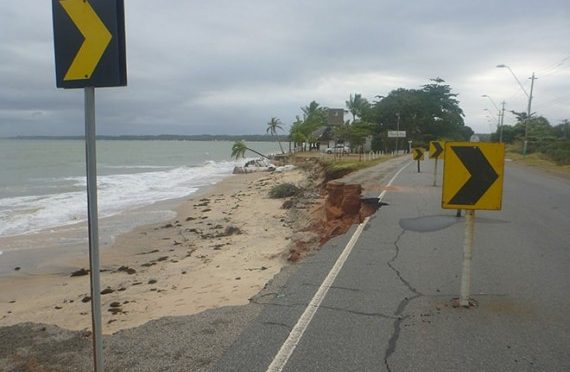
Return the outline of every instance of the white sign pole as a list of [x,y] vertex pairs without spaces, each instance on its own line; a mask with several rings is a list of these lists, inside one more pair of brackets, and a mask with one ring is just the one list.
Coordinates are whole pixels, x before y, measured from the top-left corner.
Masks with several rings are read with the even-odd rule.
[[101,311],[100,267],[98,229],[97,185],[96,154],[95,100],[95,87],[85,87],[85,131],[86,153],[87,191],[88,215],[89,245],[90,269],[91,295],[94,363],[94,370],[97,372],[103,372],[102,328]]
[[434,175],[433,186],[436,186],[437,184],[437,169],[438,163],[438,159],[436,156],[435,160],[434,171]]
[[471,268],[472,254],[475,219],[475,210],[467,210],[466,213],[465,234],[464,245],[464,253],[463,262],[461,283],[459,305],[465,307],[469,307],[469,302],[471,279]]

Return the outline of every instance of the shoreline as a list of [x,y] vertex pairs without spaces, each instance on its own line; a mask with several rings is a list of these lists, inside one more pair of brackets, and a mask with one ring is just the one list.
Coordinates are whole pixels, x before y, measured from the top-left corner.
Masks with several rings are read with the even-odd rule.
[[[255,173],[230,176],[183,199],[176,209],[177,217],[161,223],[141,226],[118,236],[112,245],[101,250],[101,273],[103,328],[104,334],[111,334],[119,330],[138,326],[154,319],[172,315],[192,315],[208,309],[245,304],[256,294],[286,265],[290,239],[295,231],[285,209],[281,209],[283,199],[269,199],[266,195],[272,186],[284,182],[302,184],[306,177],[300,169],[284,173]],[[53,324],[71,330],[82,330],[91,328],[89,293],[89,275],[70,277],[71,272],[61,274],[12,276],[0,278],[0,327],[29,321]],[[76,258],[69,261],[69,266],[77,271],[88,268],[87,257]]]
[[[77,258],[88,257],[89,252],[87,219],[74,223],[18,235],[0,237],[0,243],[10,246],[11,248],[3,251],[0,263],[0,278],[28,274],[32,275],[41,274],[58,274],[69,269],[53,262],[58,261],[70,261],[69,257]],[[111,248],[118,237],[139,228],[169,221],[177,217],[177,208],[190,198],[194,198],[204,194],[205,195],[219,183],[234,175],[229,174],[213,183],[197,187],[196,191],[181,197],[157,201],[151,204],[130,209],[109,216],[99,217],[99,247],[101,252]],[[18,272],[13,269],[19,267]]]

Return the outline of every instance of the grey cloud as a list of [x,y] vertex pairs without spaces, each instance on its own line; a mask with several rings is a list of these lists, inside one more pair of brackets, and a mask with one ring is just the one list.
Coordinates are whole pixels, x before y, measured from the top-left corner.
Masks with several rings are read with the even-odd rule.
[[[530,1],[453,1],[433,0],[417,2],[361,1],[229,1],[172,1],[163,4],[148,0],[126,1],[128,88],[97,89],[97,112],[98,130],[100,134],[221,133],[263,133],[268,119],[276,115],[289,125],[300,112],[299,107],[314,99],[325,106],[342,107],[349,94],[358,92],[371,99],[398,87],[415,88],[427,83],[429,78],[441,76],[454,88],[466,113],[466,122],[477,131],[488,131],[490,124],[483,109],[491,104],[480,97],[487,93],[498,102],[505,99],[509,109],[525,108],[525,97],[507,71],[494,68],[499,63],[508,63],[522,80],[535,71],[538,76],[535,104],[539,112],[554,121],[570,116],[567,103],[569,61],[542,79],[540,75],[570,54],[567,44],[570,34],[567,24],[570,8],[565,1],[542,1],[539,6]],[[0,136],[31,134],[81,134],[83,119],[82,91],[78,90],[59,90],[55,88],[51,9],[51,1],[31,0],[24,3],[3,2],[0,7]]]

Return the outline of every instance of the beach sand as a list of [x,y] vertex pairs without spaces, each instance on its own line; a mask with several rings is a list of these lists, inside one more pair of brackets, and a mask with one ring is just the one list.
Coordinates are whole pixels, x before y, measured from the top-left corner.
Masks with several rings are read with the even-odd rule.
[[[190,315],[210,309],[226,306],[247,304],[249,299],[260,291],[287,262],[291,240],[295,232],[308,228],[309,218],[299,218],[298,213],[310,213],[312,203],[305,209],[293,211],[282,208],[284,199],[269,199],[268,193],[272,186],[285,182],[301,185],[308,179],[302,170],[297,169],[286,173],[258,173],[237,175],[227,178],[203,193],[186,200],[177,208],[177,218],[159,224],[140,227],[118,237],[112,246],[101,251],[101,272],[103,334],[111,334],[122,329],[134,327],[165,316]],[[50,275],[28,275],[0,278],[0,327],[28,322],[53,324],[71,330],[91,329],[91,312],[89,275],[71,276],[72,272],[89,268],[88,257],[83,257],[66,263],[72,270],[64,274]]]

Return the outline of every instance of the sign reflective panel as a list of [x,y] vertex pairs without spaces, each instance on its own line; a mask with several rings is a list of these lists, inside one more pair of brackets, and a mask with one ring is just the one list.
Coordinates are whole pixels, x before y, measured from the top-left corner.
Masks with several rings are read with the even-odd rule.
[[430,142],[429,151],[429,158],[432,159],[436,159],[443,158],[444,148],[444,142],[442,141],[432,141]]
[[504,144],[463,142],[449,142],[445,144],[444,157],[444,167],[442,197],[442,208],[450,209],[493,210],[500,210],[502,206],[502,197],[504,166]]
[[124,21],[124,7],[123,0],[52,0],[56,70],[56,86],[62,88],[106,87],[123,86],[127,85]]
[[412,156],[413,160],[424,160],[424,149],[422,148],[413,148],[412,151]]

